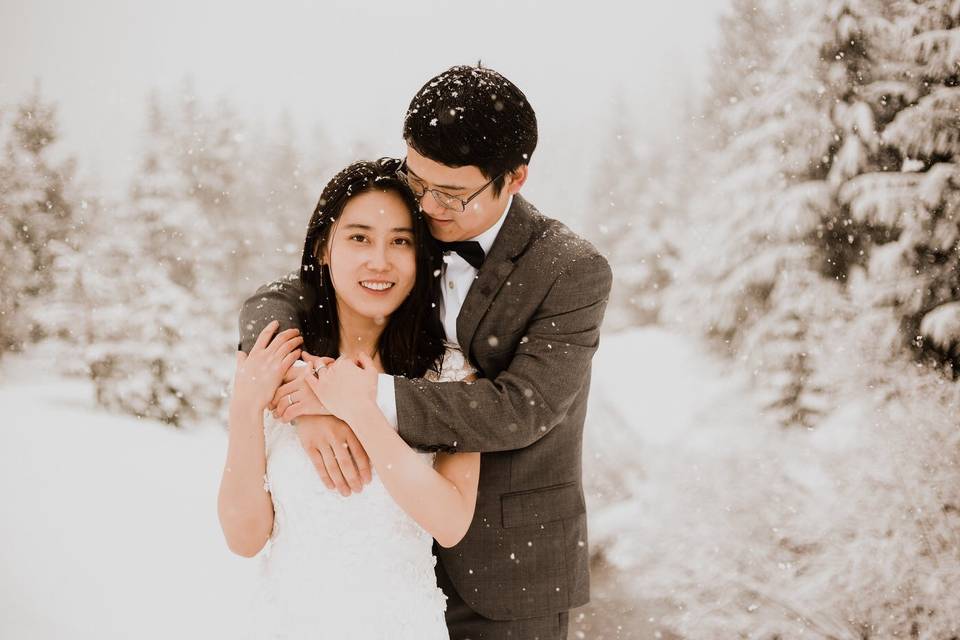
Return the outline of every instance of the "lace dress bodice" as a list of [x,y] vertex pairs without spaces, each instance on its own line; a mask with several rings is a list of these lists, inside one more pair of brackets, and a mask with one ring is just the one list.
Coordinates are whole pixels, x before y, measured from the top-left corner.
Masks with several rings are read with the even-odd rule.
[[[262,583],[256,608],[254,634],[258,638],[301,638],[446,640],[448,636],[444,619],[445,597],[436,584],[431,537],[394,502],[374,470],[372,482],[359,493],[346,498],[325,486],[298,439],[295,427],[269,419],[265,426],[267,481],[275,511],[274,529],[262,565]],[[426,376],[437,381],[457,381],[473,372],[459,351],[450,348],[445,355],[441,374]],[[421,453],[422,464],[433,465],[434,454]]]

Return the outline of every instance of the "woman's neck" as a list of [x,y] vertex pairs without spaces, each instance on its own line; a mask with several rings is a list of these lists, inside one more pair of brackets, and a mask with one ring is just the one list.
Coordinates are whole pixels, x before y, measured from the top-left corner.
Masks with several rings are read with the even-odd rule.
[[364,353],[377,361],[377,345],[385,325],[385,321],[379,322],[375,319],[362,316],[340,307],[338,311],[340,326],[340,338],[339,351],[342,356],[355,357],[362,353]]

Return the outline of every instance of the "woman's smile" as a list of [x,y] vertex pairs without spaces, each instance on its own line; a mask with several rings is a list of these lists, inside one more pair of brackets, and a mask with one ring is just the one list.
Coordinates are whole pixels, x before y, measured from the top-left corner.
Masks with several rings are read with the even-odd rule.
[[380,280],[375,280],[372,279],[360,281],[360,286],[370,293],[376,295],[384,295],[395,286],[395,282]]

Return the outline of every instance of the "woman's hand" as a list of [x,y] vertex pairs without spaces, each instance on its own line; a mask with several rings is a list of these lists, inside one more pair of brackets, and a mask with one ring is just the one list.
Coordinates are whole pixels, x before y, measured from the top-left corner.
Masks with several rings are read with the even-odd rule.
[[378,372],[371,358],[362,353],[355,361],[342,357],[318,372],[316,377],[309,376],[305,379],[316,397],[329,412],[348,423],[360,411],[376,405],[377,378]]
[[300,356],[299,346],[304,341],[297,329],[288,329],[271,338],[279,326],[278,321],[272,321],[260,333],[249,354],[239,351],[237,355],[237,367],[231,404],[238,403],[256,410],[262,411],[268,406],[283,378],[284,374]]
[[300,355],[306,366],[293,366],[284,377],[285,382],[277,390],[270,404],[274,417],[282,422],[289,423],[302,416],[311,415],[330,415],[330,411],[326,409],[307,384],[306,378],[314,376],[316,372],[334,363],[334,358],[314,356],[303,350]]

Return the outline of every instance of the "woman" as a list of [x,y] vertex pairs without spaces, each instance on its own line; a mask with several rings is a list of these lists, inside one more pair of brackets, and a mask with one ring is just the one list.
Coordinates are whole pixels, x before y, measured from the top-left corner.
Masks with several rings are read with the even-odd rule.
[[[262,608],[257,615],[258,637],[445,639],[444,596],[435,583],[432,538],[447,547],[457,544],[469,526],[475,506],[480,457],[479,453],[429,454],[413,451],[386,421],[371,395],[336,399],[379,372],[440,380],[462,380],[471,374],[458,351],[446,350],[437,309],[437,255],[414,198],[396,176],[399,160],[386,159],[350,164],[326,186],[309,224],[304,250],[300,280],[317,294],[302,337],[293,329],[276,334],[276,321],[262,331],[248,356],[240,351],[230,407],[228,455],[220,487],[219,516],[227,542],[232,551],[250,557],[271,542],[265,565]],[[286,372],[302,356],[317,368],[330,364],[340,376],[305,376],[311,386],[349,425],[370,457],[376,476],[362,492],[347,499],[325,488],[305,451],[300,447],[295,427],[271,420],[264,426],[263,416]],[[303,416],[303,420],[336,420],[331,416]]]

